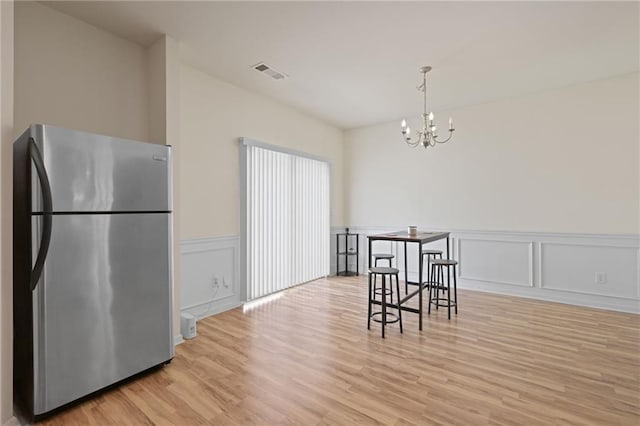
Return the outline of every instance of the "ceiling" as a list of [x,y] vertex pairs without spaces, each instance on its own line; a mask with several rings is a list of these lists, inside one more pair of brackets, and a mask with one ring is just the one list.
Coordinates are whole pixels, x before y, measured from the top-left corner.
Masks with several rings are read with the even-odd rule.
[[[145,46],[154,42],[164,32],[180,42],[183,61],[232,84],[266,95],[344,129],[384,122],[421,113],[421,94],[414,89],[421,79],[417,69],[424,65],[434,66],[428,76],[428,103],[432,110],[449,109],[637,71],[639,67],[639,6],[637,2],[266,2],[156,2],[150,1],[120,2],[71,1],[44,3],[58,10]],[[252,69],[251,65],[262,61],[290,76],[284,80],[274,80]]]

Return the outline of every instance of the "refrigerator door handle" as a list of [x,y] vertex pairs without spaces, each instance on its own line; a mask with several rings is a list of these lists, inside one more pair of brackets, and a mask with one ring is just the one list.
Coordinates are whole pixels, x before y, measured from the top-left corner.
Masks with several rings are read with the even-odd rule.
[[30,287],[33,292],[40,278],[48,252],[51,239],[52,227],[52,196],[50,183],[46,171],[40,150],[32,137],[29,140],[29,154],[34,164],[41,185],[43,205],[43,227],[40,245],[34,266],[31,273],[30,282]]

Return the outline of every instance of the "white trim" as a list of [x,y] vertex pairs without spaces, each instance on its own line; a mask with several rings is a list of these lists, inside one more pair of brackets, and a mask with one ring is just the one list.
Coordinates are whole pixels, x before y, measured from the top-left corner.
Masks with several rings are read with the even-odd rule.
[[505,295],[558,303],[596,308],[629,313],[640,314],[640,300],[634,299],[612,297],[572,292],[562,290],[542,289],[525,287],[494,285],[491,284],[465,280],[465,282],[458,281],[459,289]]
[[181,311],[185,311],[191,309],[199,308],[200,307],[218,302],[226,301],[228,299],[233,299],[237,296],[235,292],[225,296],[214,298],[207,299],[203,301],[193,304],[187,306],[181,307]]
[[184,341],[182,334],[181,334],[174,335],[174,339],[173,337],[174,342],[174,346],[177,346],[183,343]]
[[[565,233],[534,231],[519,231],[497,230],[479,230],[456,228],[445,229],[426,225],[419,225],[417,229],[422,230],[449,232],[452,234],[464,234],[487,235],[496,236],[500,235],[510,237],[530,237],[524,239],[542,239],[543,237],[564,239],[568,238],[585,239],[607,239],[617,241],[616,247],[621,246],[640,247],[640,234],[605,234],[573,233]],[[407,226],[378,226],[344,225],[343,228],[348,227],[352,230],[362,233],[364,231],[373,231],[370,233],[380,233],[391,232],[405,229]]]
[[[198,321],[208,317],[222,313],[242,306],[245,302],[231,299],[224,303],[217,303],[213,304],[211,308],[203,312],[191,313],[195,316]],[[190,312],[187,310],[191,308],[186,308],[180,312]],[[202,303],[200,306],[209,304],[209,302]],[[219,300],[214,301],[219,302]]]
[[20,426],[21,423],[20,422],[16,416],[12,416],[2,425],[5,426]]
[[332,164],[332,160],[328,158],[289,148],[271,144],[259,141],[244,137],[240,137],[239,140],[240,143],[245,146],[252,146],[260,148],[283,153],[293,155],[327,163]]
[[233,246],[238,243],[239,236],[208,237],[190,239],[188,240],[182,240],[179,244],[184,248],[180,251],[183,253],[195,253],[204,251],[219,250],[223,250]]

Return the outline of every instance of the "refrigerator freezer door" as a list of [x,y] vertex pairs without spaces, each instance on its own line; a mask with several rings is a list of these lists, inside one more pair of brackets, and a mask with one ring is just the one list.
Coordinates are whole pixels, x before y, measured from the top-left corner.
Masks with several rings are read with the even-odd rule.
[[[43,125],[32,125],[31,134],[40,149],[50,183],[54,212],[156,211],[171,211],[171,149],[167,146],[133,141]],[[40,182],[33,169],[32,208],[34,212],[41,212],[42,206]]]
[[[53,217],[51,245],[42,276],[33,293],[34,316],[35,372],[34,406],[36,415],[44,413],[172,358],[173,350],[171,315],[172,303],[170,237],[171,214],[104,214],[58,215]],[[36,230],[41,217],[34,216],[33,221]]]

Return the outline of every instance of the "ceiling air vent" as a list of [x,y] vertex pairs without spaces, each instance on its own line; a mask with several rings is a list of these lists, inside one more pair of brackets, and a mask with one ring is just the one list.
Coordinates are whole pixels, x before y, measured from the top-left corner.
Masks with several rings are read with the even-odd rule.
[[283,79],[288,76],[285,73],[279,72],[275,70],[271,67],[267,65],[262,62],[259,63],[254,65],[253,64],[252,68],[269,76],[274,79],[279,80]]

